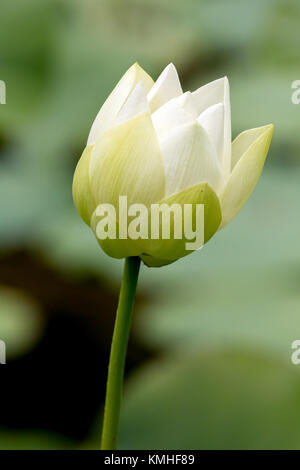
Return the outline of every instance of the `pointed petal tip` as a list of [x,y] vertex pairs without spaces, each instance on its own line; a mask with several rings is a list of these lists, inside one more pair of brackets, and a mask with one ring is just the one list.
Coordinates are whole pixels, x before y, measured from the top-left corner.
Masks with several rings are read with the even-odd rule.
[[143,70],[143,69],[137,61],[128,69],[131,70]]
[[228,82],[229,80],[228,81],[228,76],[226,75],[223,76],[215,80],[216,82],[219,81]]
[[127,70],[127,71],[136,69],[136,68],[140,67],[137,61],[131,65]]
[[257,129],[261,129],[261,130],[265,129],[268,130],[272,130],[273,132],[274,128],[274,124],[272,123],[264,125],[261,126],[258,126]]
[[156,111],[159,108],[172,99],[182,95],[182,89],[177,71],[173,63],[169,63],[163,70],[159,76],[151,89],[148,94],[148,99],[152,112]]
[[226,75],[222,77],[218,80],[223,83],[224,88],[227,88],[229,92],[229,90],[230,86],[228,76]]
[[164,79],[165,79],[170,76],[177,77],[179,81],[179,78],[177,70],[175,66],[171,61],[163,70],[160,75],[158,79],[158,81],[160,77]]
[[271,137],[272,136],[274,129],[274,124],[270,124],[259,126],[254,128],[246,129],[239,134],[237,136],[233,141],[233,143],[237,142],[238,140],[239,139],[247,134],[249,134],[253,133],[254,137],[255,137],[252,142],[251,141],[249,145],[253,144],[257,139],[261,138],[264,134],[269,133]]
[[176,71],[177,73],[177,70],[173,62],[171,62],[166,66],[165,70],[169,70],[171,69]]
[[139,63],[137,60],[136,62],[131,65],[128,70],[129,71],[135,72],[136,73],[141,72],[148,75],[147,73]]
[[270,123],[272,124],[270,124],[263,126],[262,125],[262,129],[263,129],[265,130],[261,133],[264,134],[268,134],[270,141],[271,143],[271,139],[274,131],[274,124]]
[[273,134],[274,128],[275,127],[273,123],[270,124],[269,124],[265,126],[263,127],[265,127],[271,131],[272,131]]
[[269,124],[261,127],[265,130],[262,133],[262,135],[265,135],[268,140],[270,146],[274,130],[274,126],[273,124]]

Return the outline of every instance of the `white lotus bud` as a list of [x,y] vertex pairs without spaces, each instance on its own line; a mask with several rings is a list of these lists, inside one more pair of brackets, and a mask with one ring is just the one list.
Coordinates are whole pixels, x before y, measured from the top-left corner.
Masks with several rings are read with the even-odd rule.
[[[196,205],[204,204],[204,242],[208,241],[217,230],[225,226],[237,215],[251,194],[260,176],[268,151],[273,131],[273,124],[242,132],[231,144],[231,119],[228,81],[226,77],[214,81],[193,92],[183,93],[177,73],[173,63],[167,66],[155,83],[139,65],[135,64],[125,74],[102,106],[92,126],[85,149],[75,171],[73,186],[74,202],[81,217],[96,233],[99,216],[98,205],[109,204],[116,208],[114,215],[110,215],[110,219],[121,231],[119,207],[119,198],[126,196],[128,205],[137,204],[150,208],[152,204],[178,204],[183,208],[187,203],[195,207],[189,217],[196,216]],[[99,243],[106,253],[114,257],[140,256],[148,266],[159,266],[167,264],[189,253],[186,247],[187,237],[163,239],[127,238],[119,236],[113,238],[99,239]]]

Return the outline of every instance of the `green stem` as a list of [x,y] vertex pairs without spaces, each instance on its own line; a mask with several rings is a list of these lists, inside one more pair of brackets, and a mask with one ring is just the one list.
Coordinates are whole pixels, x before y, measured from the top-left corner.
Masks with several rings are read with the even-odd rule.
[[111,347],[109,363],[104,414],[101,447],[102,450],[115,450],[116,444],[118,429],[121,403],[125,361],[130,329],[132,313],[141,259],[138,257],[128,257],[125,261],[122,281],[115,323]]

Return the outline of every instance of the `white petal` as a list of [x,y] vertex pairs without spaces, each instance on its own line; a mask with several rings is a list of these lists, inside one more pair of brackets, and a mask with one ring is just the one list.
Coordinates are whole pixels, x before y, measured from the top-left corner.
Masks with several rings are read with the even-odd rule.
[[206,108],[221,102],[224,106],[224,145],[223,154],[221,157],[221,166],[224,173],[225,177],[229,177],[231,166],[231,113],[230,106],[229,85],[227,76],[209,83],[192,93],[195,108],[199,116]]
[[134,89],[121,109],[116,118],[114,122],[114,126],[121,124],[134,118],[141,114],[143,114],[150,111],[144,86],[142,82],[139,82]]
[[224,106],[222,103],[218,103],[218,104],[211,106],[201,113],[197,120],[198,122],[207,132],[212,144],[216,150],[219,161],[223,155],[224,141]]
[[152,78],[137,64],[133,64],[124,75],[109,96],[101,108],[94,121],[90,131],[87,144],[94,144],[97,138],[112,126],[119,112],[126,101],[129,95],[138,82],[142,81],[147,93],[151,89],[153,82]]
[[166,180],[166,196],[179,192],[196,184],[204,182],[209,184],[215,191],[219,191],[222,186],[222,177],[221,170],[218,163],[216,153],[204,128],[196,121],[176,128],[161,144],[161,149],[165,168]]
[[171,63],[165,68],[151,89],[148,94],[148,99],[150,106],[152,113],[161,106],[171,99],[179,96],[182,94],[182,90],[178,75],[175,66]]
[[152,119],[154,127],[158,136],[159,141],[161,141],[175,128],[181,125],[194,121],[197,118],[196,113],[193,109],[190,102],[191,100],[191,92],[187,92],[176,98],[172,99],[152,114]]

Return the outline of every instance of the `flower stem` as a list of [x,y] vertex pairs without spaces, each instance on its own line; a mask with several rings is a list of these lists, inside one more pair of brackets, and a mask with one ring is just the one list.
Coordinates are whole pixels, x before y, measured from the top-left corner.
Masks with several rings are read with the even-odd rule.
[[132,313],[139,271],[141,261],[139,257],[128,257],[125,261],[122,281],[115,323],[111,347],[109,363],[104,413],[101,448],[103,450],[112,450],[116,449],[116,444],[118,429],[121,403],[125,361],[130,330]]

